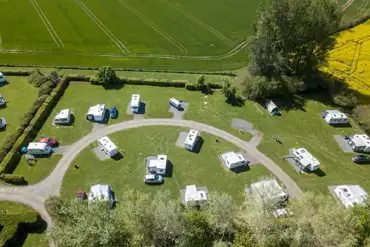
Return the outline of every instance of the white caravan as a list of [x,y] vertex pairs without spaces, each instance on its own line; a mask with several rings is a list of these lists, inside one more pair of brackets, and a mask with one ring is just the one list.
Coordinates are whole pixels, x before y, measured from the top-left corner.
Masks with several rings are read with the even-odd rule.
[[131,100],[131,109],[133,113],[138,113],[140,108],[140,95],[138,94],[133,94]]
[[166,174],[167,160],[167,155],[159,155],[158,154],[157,159],[150,159],[148,165],[148,169],[150,173],[154,173],[157,174],[162,175]]
[[190,150],[194,150],[193,149],[196,144],[199,132],[195,130],[191,129],[193,130],[190,130],[188,134],[184,143],[185,150],[186,149]]
[[302,171],[311,171],[311,172],[316,170],[319,168],[320,162],[314,157],[304,148],[300,148],[296,149],[292,149],[291,152],[291,153],[296,163],[296,166]]
[[346,208],[351,207],[355,205],[363,205],[368,196],[368,194],[358,185],[339,185],[334,189],[334,193]]
[[101,148],[101,150],[105,152],[108,156],[112,157],[118,153],[118,150],[115,144],[106,136],[98,140],[98,143]]
[[59,125],[65,124],[69,124],[71,120],[71,113],[69,109],[64,109],[59,112],[58,112],[54,118],[54,124]]
[[248,162],[241,153],[232,152],[228,152],[223,154],[222,153],[221,157],[228,169],[235,169],[242,166],[247,166],[248,164]]
[[106,201],[110,203],[111,205],[114,203],[114,199],[113,192],[110,186],[106,184],[98,184],[91,186],[90,191],[88,195],[88,202],[101,201]]
[[52,153],[52,148],[47,143],[35,142],[30,142],[27,148],[27,152],[32,155],[48,155]]
[[325,112],[324,110],[323,117],[324,119],[328,124],[333,125],[348,124],[349,122],[349,120],[347,116],[343,113],[337,110],[326,110]]
[[91,106],[89,109],[87,115],[87,120],[92,121],[100,122],[104,120],[105,115],[106,111],[106,105],[104,104],[97,104],[99,105]]
[[356,134],[350,137],[348,142],[352,149],[356,152],[364,152],[369,153],[370,151],[370,138],[365,134]]

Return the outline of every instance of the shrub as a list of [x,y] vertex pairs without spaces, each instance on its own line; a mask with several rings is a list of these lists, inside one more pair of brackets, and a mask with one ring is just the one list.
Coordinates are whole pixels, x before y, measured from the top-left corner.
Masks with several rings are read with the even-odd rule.
[[4,173],[0,175],[0,179],[8,183],[16,185],[23,185],[27,184],[27,182],[24,177],[25,176],[20,175],[6,174]]
[[334,94],[332,96],[333,102],[338,105],[345,108],[351,108],[355,107],[358,103],[358,101],[354,93],[344,91],[336,94]]
[[357,123],[363,128],[366,133],[370,135],[370,105],[357,105],[353,110],[352,114]]
[[186,83],[185,87],[187,90],[194,91],[198,90],[197,86],[191,83]]
[[29,83],[35,86],[35,87],[39,87],[45,83],[50,80],[50,76],[43,75],[38,69],[36,69],[29,75],[27,79],[28,83]]
[[56,86],[55,85],[52,81],[48,81],[46,82],[39,87],[38,97],[39,95],[39,97],[43,95],[50,95],[50,93],[54,90],[52,89]]
[[96,73],[96,78],[99,83],[104,85],[113,84],[117,83],[119,81],[117,76],[115,72],[111,67],[107,66],[106,67],[100,68],[97,74]]

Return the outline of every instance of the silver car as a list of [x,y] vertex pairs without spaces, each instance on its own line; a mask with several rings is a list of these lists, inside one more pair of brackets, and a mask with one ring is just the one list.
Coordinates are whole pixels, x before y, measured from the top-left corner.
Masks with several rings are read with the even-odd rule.
[[0,129],[5,128],[7,124],[5,118],[0,118]]
[[145,175],[144,179],[144,183],[149,184],[162,184],[163,182],[163,177],[161,175],[155,174],[147,174],[149,175]]

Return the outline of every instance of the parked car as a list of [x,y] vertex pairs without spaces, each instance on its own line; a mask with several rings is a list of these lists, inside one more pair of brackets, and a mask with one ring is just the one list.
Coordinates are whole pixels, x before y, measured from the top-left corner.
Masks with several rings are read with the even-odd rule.
[[362,164],[366,163],[370,163],[370,157],[365,155],[357,155],[352,157],[352,161],[355,163],[362,163]]
[[53,138],[48,138],[44,137],[40,139],[40,142],[43,143],[47,143],[49,146],[54,147],[58,146],[58,142],[57,140]]
[[0,94],[0,106],[3,106],[1,107],[6,106],[6,101]]
[[86,193],[84,191],[80,191],[76,193],[76,198],[79,199],[86,200],[88,198]]
[[7,124],[5,118],[0,118],[0,129],[5,128]]
[[161,175],[155,174],[147,174],[149,175],[145,175],[144,179],[144,183],[149,184],[159,184],[163,183],[163,177]]
[[6,82],[6,80],[3,74],[0,72],[0,84],[2,84]]
[[118,112],[116,107],[114,106],[113,105],[110,109],[110,118],[115,119],[118,117]]

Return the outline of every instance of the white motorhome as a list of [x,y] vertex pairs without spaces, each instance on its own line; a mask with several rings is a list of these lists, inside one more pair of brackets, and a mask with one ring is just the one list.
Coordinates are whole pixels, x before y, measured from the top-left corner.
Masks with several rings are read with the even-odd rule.
[[98,184],[91,186],[90,191],[88,195],[88,202],[101,201],[106,201],[110,203],[111,205],[114,203],[114,199],[113,192],[110,186],[106,184]]
[[367,199],[368,195],[359,185],[339,185],[334,189],[334,193],[346,208],[351,207],[355,205],[363,205]]
[[100,122],[104,120],[105,115],[106,111],[106,105],[104,104],[97,104],[99,105],[91,106],[89,109],[87,113],[87,120],[92,121]]
[[176,98],[172,98],[169,100],[169,104],[177,109],[181,109],[182,107],[181,102],[175,99]]
[[54,124],[59,125],[65,124],[69,124],[71,120],[71,113],[69,109],[64,109],[59,112],[58,112],[54,118]]
[[304,148],[299,148],[297,149],[292,149],[290,150],[290,154],[292,155],[296,165],[301,171],[314,171],[318,169],[320,164],[320,162],[314,157]]
[[101,148],[101,150],[105,152],[108,156],[112,157],[118,153],[118,150],[115,144],[106,136],[98,140],[98,143]]
[[195,130],[191,129],[193,130],[190,130],[185,140],[184,145],[185,149],[192,150],[193,150],[193,149],[196,144],[199,132]]
[[27,152],[32,155],[48,155],[52,153],[52,149],[51,146],[46,143],[36,142],[30,142],[27,148]]
[[157,174],[162,175],[166,174],[167,160],[167,155],[158,155],[156,159],[150,159],[148,162],[148,169],[150,173],[154,173]]
[[202,201],[204,201],[208,200],[208,191],[206,187],[196,187],[196,185],[188,185],[190,186],[186,186],[185,190],[181,193],[185,194],[183,196],[183,203],[186,204],[190,202],[198,204]]
[[133,113],[137,113],[139,112],[140,104],[140,95],[138,94],[133,94],[131,100],[131,104],[130,102],[131,109]]
[[235,169],[242,166],[247,166],[248,164],[248,162],[241,153],[232,152],[229,152],[222,154],[221,157],[228,169]]
[[3,73],[0,72],[0,84],[2,84],[6,82],[6,80],[3,74]]
[[349,120],[347,116],[343,113],[337,110],[325,110],[323,114],[323,117],[326,122],[331,125],[349,124]]
[[366,152],[366,153],[370,152],[370,138],[365,134],[355,134],[349,138],[348,142],[352,149],[356,152]]
[[3,99],[5,98],[0,95],[0,106],[5,106],[7,102],[5,101],[7,100]]

